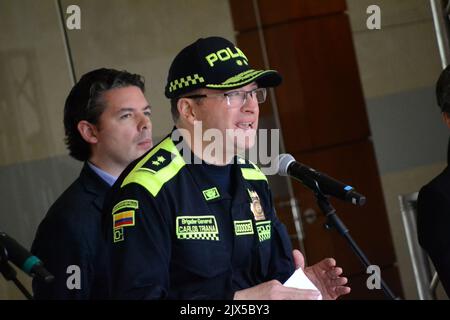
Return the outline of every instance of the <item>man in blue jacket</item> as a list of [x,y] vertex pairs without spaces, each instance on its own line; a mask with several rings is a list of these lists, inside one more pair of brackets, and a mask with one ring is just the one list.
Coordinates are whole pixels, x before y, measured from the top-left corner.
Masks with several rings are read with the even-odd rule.
[[150,107],[144,95],[144,79],[139,75],[112,69],[99,69],[86,73],[72,89],[66,100],[64,112],[65,141],[72,157],[85,163],[80,175],[54,203],[39,226],[32,247],[32,252],[42,260],[49,271],[55,276],[55,280],[48,284],[33,278],[33,291],[35,299],[89,299],[104,298],[108,296],[107,277],[108,273],[102,247],[104,239],[101,230],[101,213],[105,195],[122,171],[130,162],[144,154],[152,145]]

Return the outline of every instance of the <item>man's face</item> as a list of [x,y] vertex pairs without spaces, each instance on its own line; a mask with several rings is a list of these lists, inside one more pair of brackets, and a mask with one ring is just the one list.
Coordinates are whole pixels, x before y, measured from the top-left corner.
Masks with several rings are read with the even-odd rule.
[[152,147],[152,125],[150,119],[151,109],[145,97],[139,87],[133,86],[116,88],[103,93],[101,98],[105,108],[99,119],[96,129],[97,143],[93,145],[91,161],[95,164],[101,164],[107,168],[111,168],[116,171],[122,171],[128,164],[142,155]]
[[[246,150],[252,147],[255,143],[256,131],[258,127],[259,107],[256,97],[252,97],[251,95],[247,95],[246,103],[240,107],[231,107],[227,105],[227,98],[222,96],[203,98],[199,103],[194,106],[194,110],[197,120],[202,121],[203,132],[212,128],[220,130],[224,138],[228,135],[228,139],[231,139],[233,150],[227,150],[227,153],[234,153],[239,150]],[[254,82],[241,88],[225,91],[206,89],[202,89],[198,94],[213,94],[237,91],[250,91],[258,87]],[[229,137],[233,134],[235,138]]]

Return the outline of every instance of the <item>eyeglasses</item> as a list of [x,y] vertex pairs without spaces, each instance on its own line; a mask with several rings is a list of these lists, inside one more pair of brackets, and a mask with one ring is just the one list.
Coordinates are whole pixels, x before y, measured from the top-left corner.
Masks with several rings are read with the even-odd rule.
[[246,103],[248,94],[251,98],[255,98],[259,105],[260,104],[265,102],[267,94],[266,88],[258,88],[248,91],[234,91],[225,93],[211,94],[200,94],[194,95],[184,96],[184,98],[196,98],[219,97],[226,97],[227,101],[227,105],[231,108],[240,108]]

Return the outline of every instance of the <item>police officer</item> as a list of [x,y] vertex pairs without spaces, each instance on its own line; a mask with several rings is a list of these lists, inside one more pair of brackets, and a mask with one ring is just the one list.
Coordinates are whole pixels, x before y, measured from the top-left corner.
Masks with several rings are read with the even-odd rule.
[[[174,130],[150,151],[127,168],[115,185],[105,208],[106,230],[111,245],[112,297],[130,299],[318,299],[319,291],[290,288],[282,285],[295,270],[290,241],[286,230],[275,214],[270,190],[265,176],[256,165],[236,154],[253,146],[258,125],[259,105],[266,100],[266,87],[277,86],[282,80],[275,70],[252,70],[244,53],[227,40],[219,37],[209,37],[197,41],[183,49],[175,58],[170,68],[165,93],[171,100],[171,110],[175,125]],[[333,259],[323,261],[309,271],[325,298],[335,298],[350,291],[344,285],[347,280],[340,276],[342,269],[336,267]],[[296,264],[300,264],[297,251]]]

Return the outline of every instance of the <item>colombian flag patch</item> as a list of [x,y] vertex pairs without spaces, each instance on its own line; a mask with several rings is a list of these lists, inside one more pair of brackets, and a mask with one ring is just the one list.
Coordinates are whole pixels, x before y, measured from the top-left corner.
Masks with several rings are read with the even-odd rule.
[[113,221],[114,229],[124,227],[130,226],[134,226],[135,224],[135,212],[136,211],[132,210],[130,211],[126,211],[114,214],[113,217]]

